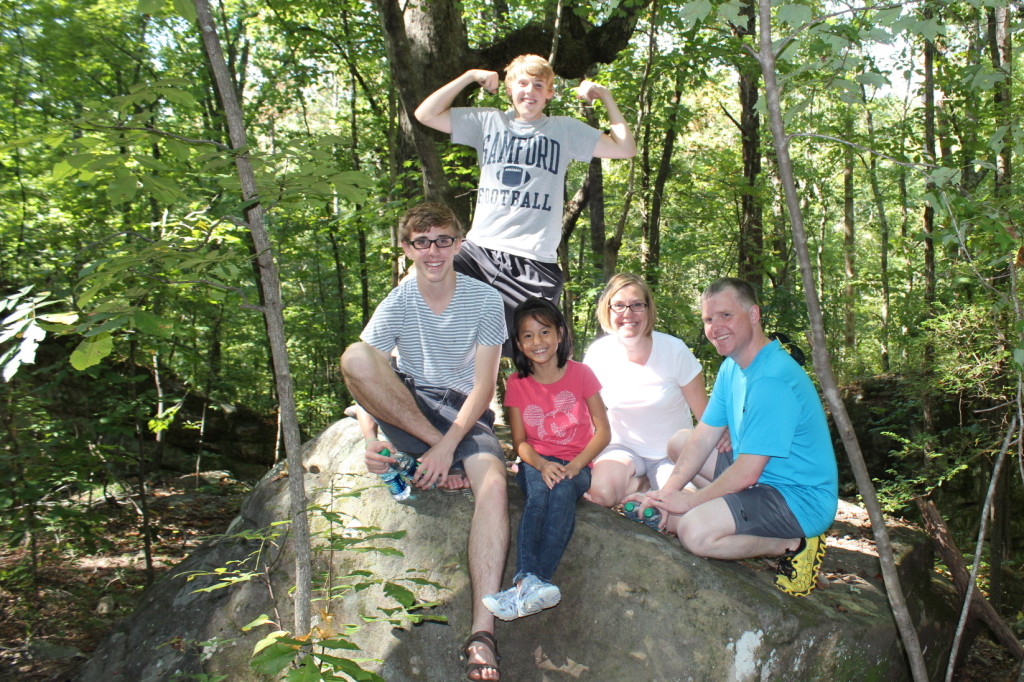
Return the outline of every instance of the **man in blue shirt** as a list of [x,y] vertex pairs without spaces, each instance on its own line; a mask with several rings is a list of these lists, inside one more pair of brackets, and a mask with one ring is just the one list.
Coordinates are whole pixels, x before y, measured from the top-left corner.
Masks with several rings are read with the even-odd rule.
[[[762,330],[760,309],[750,283],[734,278],[722,278],[711,284],[700,297],[705,334],[725,360],[721,366],[705,413],[689,437],[676,437],[677,451],[668,453],[677,461],[673,474],[661,489],[646,496],[646,503],[663,511],[664,528],[674,533],[687,550],[699,556],[728,560],[760,556],[781,556],[776,585],[787,593],[805,597],[814,589],[825,548],[825,532],[833,522],[838,503],[837,466],[825,415],[815,387],[803,369],[777,341],[770,341]],[[734,456],[716,451],[715,446],[726,427],[732,435]]]

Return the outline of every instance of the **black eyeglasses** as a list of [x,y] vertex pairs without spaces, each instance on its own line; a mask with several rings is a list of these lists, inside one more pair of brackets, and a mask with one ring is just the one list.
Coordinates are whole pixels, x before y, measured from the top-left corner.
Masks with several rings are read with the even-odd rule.
[[636,302],[629,305],[619,302],[609,304],[609,308],[616,313],[623,313],[628,309],[636,313],[643,312],[648,308],[648,304],[644,302]]
[[450,247],[456,242],[458,238],[453,236],[443,235],[434,239],[430,239],[422,236],[412,240],[406,240],[410,245],[417,250],[425,250],[429,249],[431,245],[435,245],[440,249],[444,249]]

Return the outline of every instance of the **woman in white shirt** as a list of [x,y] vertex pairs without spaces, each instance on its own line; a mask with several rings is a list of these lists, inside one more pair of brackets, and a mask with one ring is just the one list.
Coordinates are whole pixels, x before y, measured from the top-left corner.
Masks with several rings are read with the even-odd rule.
[[611,442],[595,460],[588,499],[603,506],[613,507],[635,492],[658,489],[671,474],[675,458],[693,427],[693,418],[699,419],[709,403],[700,364],[682,340],[655,330],[656,307],[649,288],[641,277],[628,273],[618,273],[610,279],[597,304],[597,320],[607,335],[594,341],[584,357],[584,363],[591,367],[602,385],[601,395],[607,407],[612,434]]

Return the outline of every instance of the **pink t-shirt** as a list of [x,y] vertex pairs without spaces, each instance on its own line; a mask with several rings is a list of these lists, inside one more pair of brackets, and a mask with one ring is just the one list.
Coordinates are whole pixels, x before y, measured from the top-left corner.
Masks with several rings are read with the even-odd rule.
[[541,384],[531,376],[520,378],[518,372],[512,372],[507,381],[505,401],[506,406],[519,408],[525,428],[527,442],[540,454],[571,462],[592,439],[595,430],[586,400],[601,390],[601,385],[589,367],[573,360],[568,360],[565,373],[561,379],[552,384]]

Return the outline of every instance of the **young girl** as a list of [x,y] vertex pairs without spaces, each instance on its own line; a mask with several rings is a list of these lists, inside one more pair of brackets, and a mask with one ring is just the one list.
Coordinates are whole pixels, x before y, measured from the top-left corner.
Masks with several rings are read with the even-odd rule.
[[496,616],[505,621],[529,615],[557,605],[562,597],[558,588],[550,582],[574,529],[576,501],[590,488],[590,461],[609,443],[610,429],[596,376],[588,366],[571,360],[572,342],[565,320],[557,307],[545,299],[529,298],[515,309],[513,321],[516,334],[512,357],[517,369],[507,381],[505,404],[508,408],[514,449],[522,461],[517,478],[526,498],[518,532],[517,569],[512,588],[484,597],[483,603]]

